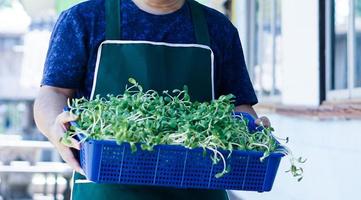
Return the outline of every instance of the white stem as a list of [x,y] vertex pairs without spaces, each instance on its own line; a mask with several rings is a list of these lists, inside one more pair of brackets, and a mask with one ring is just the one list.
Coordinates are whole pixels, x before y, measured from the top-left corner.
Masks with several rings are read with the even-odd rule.
[[223,168],[224,166],[223,171],[224,173],[226,170],[226,162],[224,156],[217,150],[210,147],[205,147],[208,149],[214,152],[215,156],[218,154],[218,156],[219,154],[223,162]]

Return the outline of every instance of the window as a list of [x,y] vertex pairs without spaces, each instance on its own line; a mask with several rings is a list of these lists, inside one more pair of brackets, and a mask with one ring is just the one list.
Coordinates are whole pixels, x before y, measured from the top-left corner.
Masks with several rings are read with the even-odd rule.
[[246,51],[245,53],[250,75],[258,97],[264,101],[279,101],[282,89],[282,62],[281,53],[282,48],[281,21],[281,0],[273,0],[269,1],[259,0],[254,1],[246,1],[246,7],[251,9],[246,11],[249,13],[247,17],[247,29],[249,30],[247,39],[244,40],[243,45]]
[[355,78],[355,84],[354,82],[355,87],[361,87],[361,0],[356,0],[355,7],[355,22],[356,40],[356,66],[354,76],[355,74],[354,80]]
[[329,12],[327,18],[330,19],[328,23],[328,36],[327,47],[329,54],[327,55],[328,63],[328,85],[327,98],[328,100],[339,99],[352,99],[361,97],[361,0],[333,0],[331,4],[327,7],[332,12]]
[[331,90],[347,89],[347,76],[348,72],[347,67],[348,69],[347,58],[347,35],[349,20],[349,9],[348,0],[335,0],[334,13],[334,21],[333,44],[334,45],[333,52],[333,56],[332,77]]

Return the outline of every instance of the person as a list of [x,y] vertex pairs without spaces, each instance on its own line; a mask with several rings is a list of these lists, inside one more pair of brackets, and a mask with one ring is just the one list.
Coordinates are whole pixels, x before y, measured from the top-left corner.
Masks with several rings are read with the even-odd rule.
[[[65,131],[65,124],[78,118],[62,110],[67,104],[67,99],[83,97],[90,99],[96,95],[117,94],[123,92],[129,77],[133,77],[147,89],[154,89],[160,91],[167,89],[181,88],[186,84],[191,94],[191,99],[199,101],[209,101],[223,95],[231,93],[235,95],[236,110],[249,113],[256,117],[257,115],[252,107],[258,101],[249,77],[245,63],[238,31],[224,15],[193,0],[91,0],[79,4],[61,13],[52,33],[43,75],[40,91],[36,99],[34,107],[35,118],[38,128],[53,144],[64,160],[76,171],[73,184],[72,199],[130,199],[174,199],[198,199],[217,200],[228,199],[226,192],[217,190],[185,189],[180,189],[161,187],[99,184],[86,182],[80,165],[72,152],[71,148],[79,149],[79,144],[74,139],[70,148],[61,143],[60,139]],[[258,124],[262,123],[269,127],[269,121],[265,116],[256,120]]]

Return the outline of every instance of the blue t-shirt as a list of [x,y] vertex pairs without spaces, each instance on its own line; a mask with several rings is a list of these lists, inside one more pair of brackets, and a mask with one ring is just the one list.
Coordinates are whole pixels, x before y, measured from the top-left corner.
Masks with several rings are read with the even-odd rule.
[[[91,92],[93,81],[98,48],[101,42],[105,40],[105,0],[88,0],[62,12],[54,28],[51,38],[43,75],[42,85],[46,85],[63,88],[71,88],[76,90],[76,97],[84,97],[89,98]],[[225,16],[217,11],[204,6],[205,15],[209,29],[211,47],[215,56],[215,75],[214,79],[216,97],[221,95],[233,93],[236,97],[235,105],[250,104],[252,105],[257,103],[257,99],[247,71],[239,36],[237,30]],[[196,43],[189,3],[184,4],[180,9],[172,13],[163,15],[154,15],[146,12],[138,8],[132,0],[122,0],[121,9],[122,19],[121,23],[123,40],[144,40],[157,42],[178,43]]]

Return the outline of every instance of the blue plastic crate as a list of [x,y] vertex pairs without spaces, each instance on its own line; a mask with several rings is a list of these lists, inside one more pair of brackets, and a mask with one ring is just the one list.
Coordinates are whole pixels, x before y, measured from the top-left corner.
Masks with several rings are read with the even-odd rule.
[[[216,178],[215,175],[223,170],[223,164],[221,160],[218,164],[212,164],[211,156],[214,153],[208,150],[204,157],[203,148],[189,149],[181,146],[169,145],[161,145],[155,146],[153,151],[143,151],[138,144],[136,152],[132,153],[129,143],[125,143],[118,145],[115,141],[107,140],[88,140],[81,144],[80,157],[80,163],[89,180],[98,183],[164,186],[170,187],[183,188],[216,189],[238,190],[255,191],[262,192],[271,190],[283,154],[279,153],[273,153],[261,163],[260,158],[263,154],[261,152],[247,151],[233,151],[231,157],[226,159],[227,165],[231,165],[231,171],[220,178]],[[249,129],[254,131],[257,127],[254,124],[254,120],[250,115],[242,113],[236,113],[241,114],[249,120]],[[229,155],[229,151],[220,151],[225,158]]]

